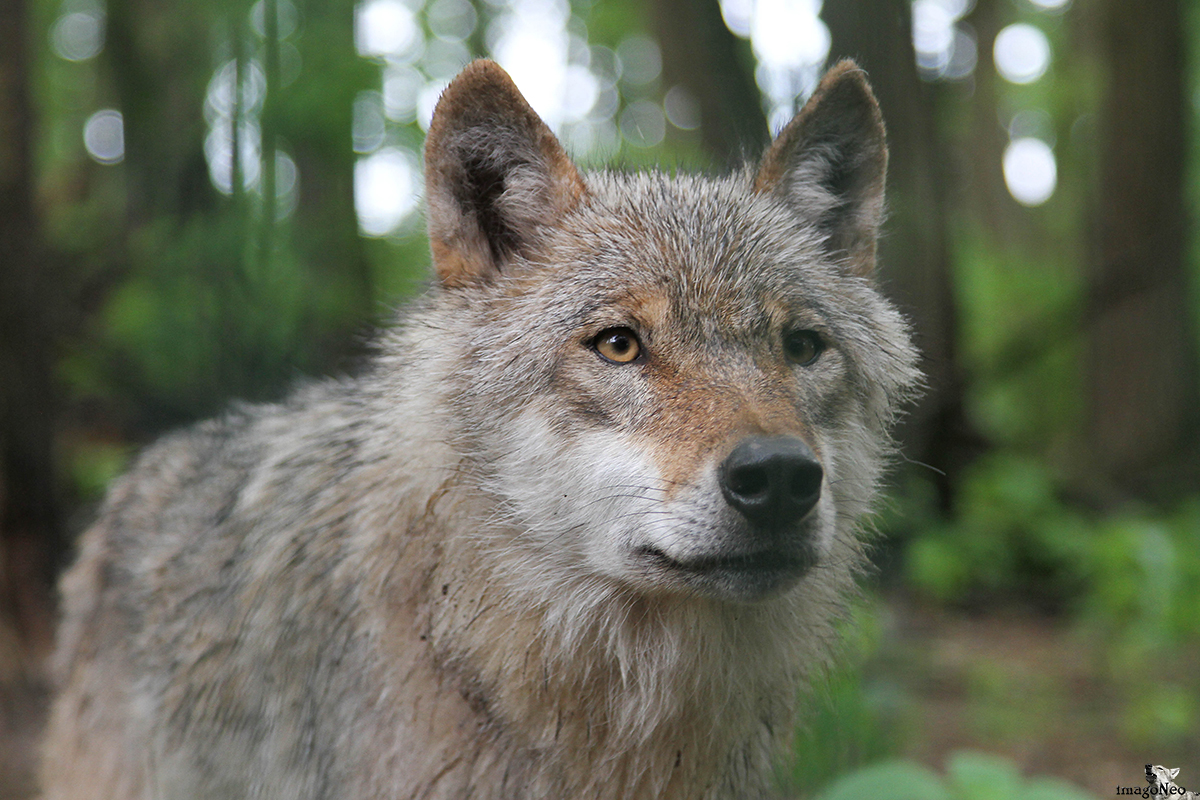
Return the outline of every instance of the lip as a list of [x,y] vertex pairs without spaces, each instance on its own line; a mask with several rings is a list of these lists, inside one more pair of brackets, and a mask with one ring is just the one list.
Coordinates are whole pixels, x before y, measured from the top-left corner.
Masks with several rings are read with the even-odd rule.
[[656,547],[643,547],[638,549],[638,555],[650,563],[662,568],[698,575],[708,575],[716,573],[740,573],[768,575],[778,573],[802,573],[810,567],[810,560],[799,555],[774,549],[766,549],[744,553],[725,554],[721,553],[684,560],[674,559]]
[[695,593],[728,602],[758,602],[780,594],[796,584],[815,564],[815,556],[803,550],[799,552],[771,548],[745,552],[713,553],[683,560],[673,558],[655,546],[639,547],[635,554],[644,568]]

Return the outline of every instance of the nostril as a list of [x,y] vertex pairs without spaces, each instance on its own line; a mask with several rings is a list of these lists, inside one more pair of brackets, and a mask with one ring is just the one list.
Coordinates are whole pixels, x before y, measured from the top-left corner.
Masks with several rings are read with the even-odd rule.
[[763,495],[769,490],[770,484],[769,474],[766,469],[758,468],[745,467],[732,470],[728,473],[728,481],[729,489],[735,494],[748,499]]
[[720,485],[726,501],[754,525],[771,528],[786,525],[801,519],[810,512],[819,500],[823,477],[822,467],[809,447],[796,436],[749,437],[734,449],[722,464],[720,472]]
[[818,463],[812,461],[798,463],[791,476],[789,488],[792,497],[797,500],[806,500],[820,493],[823,471]]

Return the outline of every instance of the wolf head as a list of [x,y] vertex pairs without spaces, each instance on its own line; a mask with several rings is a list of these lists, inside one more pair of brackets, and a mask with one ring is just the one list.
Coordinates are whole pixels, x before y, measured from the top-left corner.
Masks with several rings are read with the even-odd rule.
[[464,456],[509,523],[502,547],[529,573],[548,583],[581,579],[625,587],[646,595],[702,596],[723,601],[754,601],[779,596],[815,573],[861,559],[853,526],[868,507],[889,445],[888,429],[898,403],[918,379],[905,322],[872,286],[887,155],[879,108],[860,70],[844,61],[827,74],[814,95],[771,145],[758,167],[719,178],[611,173],[581,174],[505,73],[491,61],[473,63],[448,87],[437,107],[426,143],[426,188],[440,319],[452,320],[457,357],[452,403]]
[[1159,765],[1154,765],[1146,764],[1145,769],[1147,782],[1152,785],[1171,786],[1175,778],[1178,776],[1179,768],[1170,769]]

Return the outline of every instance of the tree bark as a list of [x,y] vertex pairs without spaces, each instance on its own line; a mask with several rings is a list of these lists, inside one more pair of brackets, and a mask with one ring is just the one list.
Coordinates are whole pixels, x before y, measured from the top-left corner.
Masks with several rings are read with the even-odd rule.
[[0,5],[0,159],[0,682],[17,677],[35,663],[34,658],[48,644],[52,630],[53,577],[63,547],[59,533],[53,449],[54,393],[52,347],[56,302],[55,284],[39,245],[32,172],[34,131],[33,109],[29,92],[31,74],[27,24],[29,9],[26,0],[1,0]]
[[956,352],[956,319],[947,238],[946,148],[939,147],[931,88],[918,75],[912,42],[909,0],[840,0],[825,4],[822,15],[832,34],[831,62],[850,56],[866,69],[881,105],[889,138],[888,224],[880,246],[880,281],[889,295],[899,303],[913,324],[929,389],[900,429],[901,444],[908,457],[935,467],[941,505],[948,509],[953,497],[953,482],[976,445],[963,414],[963,383]]
[[748,49],[726,26],[717,0],[655,0],[653,23],[662,54],[664,88],[681,86],[699,103],[702,146],[716,163],[725,163],[759,150],[767,143],[769,134],[758,88],[754,78],[754,60]]
[[1162,499],[1197,488],[1197,439],[1200,428],[1200,400],[1186,257],[1185,172],[1189,103],[1185,88],[1184,22],[1178,0],[1141,4],[1107,0],[1101,4],[1104,63],[1108,68],[1106,93],[1103,100],[1099,174],[1099,206],[1095,221],[1095,255],[1089,274],[1085,378],[1087,389],[1089,462],[1098,491]]
[[131,231],[164,216],[180,219],[195,211],[213,207],[217,193],[211,188],[203,149],[204,133],[203,105],[210,72],[209,32],[216,19],[206,7],[190,2],[159,3],[152,0],[108,0],[105,25],[106,46],[102,57],[111,68],[124,122],[127,205]]
[[[345,325],[360,326],[367,320],[376,322],[383,313],[374,296],[374,281],[358,227],[353,186],[356,155],[347,144],[352,140],[352,109],[357,94],[379,80],[376,68],[356,54],[353,38],[354,1],[350,0],[305,4],[305,33],[297,43],[305,66],[303,103],[289,96],[289,89],[284,88],[282,101],[286,112],[282,116],[280,133],[291,149],[300,171],[299,201],[291,234],[304,259],[326,291],[345,298],[338,328],[321,331],[322,347],[321,360],[337,369],[346,369],[363,351],[362,331]],[[313,103],[311,97],[319,97],[323,102]]]

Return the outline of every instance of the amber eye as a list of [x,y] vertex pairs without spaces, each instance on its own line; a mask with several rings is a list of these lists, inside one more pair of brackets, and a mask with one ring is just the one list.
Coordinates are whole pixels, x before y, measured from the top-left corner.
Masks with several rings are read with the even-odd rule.
[[811,330],[797,330],[784,335],[784,347],[787,358],[794,363],[803,366],[808,366],[816,361],[824,349],[824,343],[819,334]]
[[625,327],[615,327],[601,331],[592,341],[592,346],[602,357],[611,362],[621,364],[629,363],[638,358],[641,352],[641,346],[637,336],[633,331]]

